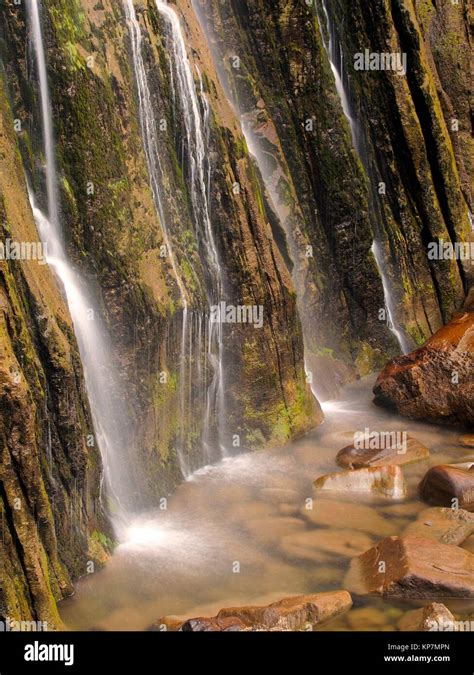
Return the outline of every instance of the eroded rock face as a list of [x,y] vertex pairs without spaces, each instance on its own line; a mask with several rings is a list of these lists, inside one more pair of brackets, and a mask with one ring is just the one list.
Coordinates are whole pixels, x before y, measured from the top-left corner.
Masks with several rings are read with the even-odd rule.
[[440,603],[432,603],[422,608],[408,612],[403,616],[399,623],[399,629],[402,631],[414,631],[419,632],[424,631],[443,630],[444,625],[453,625],[455,620],[454,616],[444,604]]
[[399,444],[397,439],[387,432],[387,441],[381,436],[377,447],[371,447],[372,443],[369,441],[366,443],[361,442],[358,446],[353,443],[340,450],[336,457],[336,461],[340,466],[355,469],[366,467],[378,467],[386,465],[401,465],[424,459],[430,455],[429,450],[422,444],[414,438],[409,436],[405,442]]
[[[42,620],[51,631],[62,626],[55,603],[73,592],[72,580],[86,573],[87,561],[92,560],[98,565],[107,558],[101,542],[107,542],[108,528],[104,521],[99,499],[101,468],[98,447],[88,447],[86,440],[93,427],[89,406],[86,397],[78,349],[73,332],[72,323],[56,280],[49,267],[34,260],[0,260],[0,616],[17,621]],[[0,77],[0,238],[2,242],[9,237],[18,242],[39,242],[29,203],[24,176],[17,149],[17,138],[7,96]]]
[[447,506],[464,509],[471,511],[474,510],[474,466],[470,463],[456,465],[441,465],[433,467],[426,473],[419,487],[419,491],[422,498],[429,503],[441,506]]
[[458,547],[439,543],[427,538],[415,536],[393,537],[385,539],[359,557],[353,559],[344,584],[349,590],[359,594],[376,594],[404,598],[474,598],[474,555]]
[[[380,280],[375,280],[372,262],[367,259],[368,224],[380,228],[386,254],[385,266],[407,338],[418,345],[452,315],[463,295],[461,275],[455,260],[431,262],[427,257],[424,238],[450,240],[450,233],[460,240],[469,235],[466,201],[471,199],[469,183],[472,149],[470,134],[470,112],[469,17],[460,7],[445,3],[377,3],[370,5],[364,0],[331,0],[327,8],[351,74],[348,85],[353,109],[372,171],[368,177],[374,199],[369,198],[351,142],[350,132],[337,95],[321,35],[326,35],[326,18],[319,2],[305,3],[293,0],[223,2],[211,0],[204,3],[195,3],[230,94],[252,132],[252,143],[264,157],[263,165],[277,189],[274,202],[285,213],[284,225],[293,237],[295,249],[313,244],[315,261],[297,260],[307,317],[316,344],[327,345],[331,351],[322,358],[309,344],[309,367],[315,373],[325,372],[336,383],[346,377],[338,365],[347,363],[347,345],[352,343],[358,372],[369,372],[379,352],[392,349],[373,314],[380,297]],[[350,66],[363,44],[372,52],[407,51],[410,65],[409,79],[392,72],[357,72]],[[309,134],[301,122],[312,110],[317,112]],[[229,64],[229,54],[238,54],[242,62],[237,70]],[[381,200],[378,192],[381,176],[388,189]],[[459,130],[450,134],[450,120],[459,119]],[[456,41],[445,38],[456,34]]]
[[400,415],[444,424],[466,426],[474,424],[474,312],[471,304],[470,309],[457,315],[450,323],[441,329],[419,349],[405,356],[395,359],[388,364],[379,376],[374,387],[375,403],[396,410]]
[[220,610],[217,616],[208,618],[202,617],[190,619],[180,623],[175,617],[165,617],[159,620],[155,625],[165,627],[170,630],[179,630],[184,632],[225,631],[289,631],[308,630],[329,620],[350,609],[352,605],[352,600],[349,592],[341,591],[296,596],[286,598],[266,606],[231,607]]
[[399,466],[382,466],[380,467],[371,467],[329,474],[322,476],[315,480],[313,484],[316,490],[331,491],[377,493],[395,499],[402,499],[406,493],[406,485],[402,471]]

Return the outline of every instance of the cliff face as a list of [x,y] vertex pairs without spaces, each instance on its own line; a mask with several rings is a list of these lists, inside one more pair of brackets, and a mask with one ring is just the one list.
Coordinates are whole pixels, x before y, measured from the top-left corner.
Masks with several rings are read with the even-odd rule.
[[[354,55],[367,49],[371,52],[406,55],[407,77],[402,77],[393,71],[353,71],[349,65],[349,83],[355,114],[361,124],[370,178],[375,188],[379,181],[385,183],[386,195],[378,201],[385,240],[392,260],[391,281],[399,300],[403,323],[416,340],[439,327],[440,321],[447,322],[461,302],[472,280],[470,261],[430,260],[427,254],[429,243],[440,239],[446,242],[468,242],[472,236],[467,207],[472,209],[471,194],[466,174],[466,156],[471,154],[472,142],[462,142],[471,133],[468,113],[471,77],[467,55],[470,51],[468,3],[450,4],[394,0],[369,7],[364,3],[355,3],[348,13],[346,3],[335,1],[333,13],[339,31],[344,30],[343,47],[348,64],[354,63]],[[436,31],[444,33],[445,39],[438,41]],[[454,122],[452,111],[457,114],[458,126]]]
[[[468,4],[438,8],[428,2],[352,2],[301,2],[294,0],[271,3],[251,0],[194,4],[205,28],[229,94],[248,125],[255,153],[259,157],[277,210],[285,227],[305,331],[316,382],[326,380],[321,393],[334,392],[339,379],[349,376],[346,367],[364,373],[397,347],[384,323],[382,282],[370,250],[374,238],[380,242],[387,280],[394,302],[394,319],[411,347],[421,343],[460,305],[472,271],[454,261],[430,261],[427,244],[436,240],[466,242],[471,235],[468,214],[470,200],[469,169],[473,160],[469,113],[470,109],[469,32]],[[406,79],[392,71],[354,70],[355,54],[364,53],[407,53],[408,73]],[[348,101],[345,116],[325,49],[332,40],[336,63]],[[334,383],[324,363],[330,360]],[[313,258],[307,258],[307,246],[312,246]],[[353,117],[352,135],[346,113]]]
[[[163,176],[164,211],[157,214],[146,161],[129,31],[122,3],[66,0],[40,3],[53,115],[63,230],[69,257],[93,290],[113,343],[114,357],[130,425],[130,479],[135,487],[134,508],[152,506],[182,479],[178,445],[192,468],[204,463],[202,440],[207,388],[213,377],[205,336],[209,296],[208,261],[196,226],[189,177],[189,150],[184,139],[184,102],[174,98],[168,27],[152,2],[137,9],[152,107],[160,132],[157,140]],[[98,447],[86,447],[93,431],[76,344],[64,300],[47,266],[30,267],[22,261],[4,263],[2,299],[3,327],[2,493],[3,522],[0,613],[13,618],[36,617],[58,626],[55,601],[72,592],[71,580],[86,572],[86,561],[104,557],[102,546],[107,541],[98,505],[101,470]],[[310,392],[304,372],[302,336],[291,278],[273,236],[259,175],[251,161],[237,120],[224,99],[195,16],[184,8],[183,26],[198,89],[198,67],[202,75],[201,107],[209,103],[208,157],[210,177],[209,201],[227,303],[254,306],[263,312],[263,328],[240,323],[224,325],[225,404],[226,414],[224,444],[239,451],[283,442],[311,428],[323,417]],[[37,76],[24,7],[2,2],[0,9],[3,77],[2,120],[2,221],[6,233],[11,229],[19,240],[36,241],[37,237],[23,177],[25,172],[42,209],[46,206],[43,147]],[[184,313],[178,278],[184,283],[188,307],[186,367],[182,368]],[[209,444],[216,444],[218,419],[215,410],[210,419]],[[15,511],[17,492],[29,506]],[[21,376],[17,384],[10,382],[17,369]],[[172,234],[167,246],[165,229]],[[175,269],[168,249],[173,248]]]
[[[15,620],[39,619],[47,622],[51,629],[61,626],[55,602],[73,591],[71,579],[85,573],[87,562],[98,562],[105,554],[100,541],[106,541],[99,499],[100,457],[98,448],[90,445],[89,440],[94,433],[82,378],[82,369],[68,311],[48,266],[37,261],[1,260],[0,268],[0,615]],[[38,243],[38,237],[29,204],[11,113],[2,81],[0,100],[0,222],[3,241]]]

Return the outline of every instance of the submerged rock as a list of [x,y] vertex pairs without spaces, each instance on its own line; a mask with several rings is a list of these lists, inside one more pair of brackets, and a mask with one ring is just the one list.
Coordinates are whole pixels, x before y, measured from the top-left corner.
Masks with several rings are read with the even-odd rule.
[[179,622],[175,617],[166,617],[159,619],[155,626],[164,626],[170,630],[186,632],[204,632],[255,631],[288,631],[309,630],[314,626],[325,622],[350,609],[352,602],[351,595],[346,591],[341,590],[331,592],[294,596],[283,599],[266,606],[249,606],[224,608],[214,617],[198,617]]
[[425,537],[411,536],[388,537],[352,561],[344,584],[349,590],[359,594],[376,594],[404,598],[474,598],[474,555],[458,547],[439,543]]
[[376,403],[396,410],[400,414],[408,417],[453,425],[467,426],[474,424],[474,308],[471,303],[468,311],[458,315],[447,325],[442,328],[419,349],[405,356],[393,360],[384,369],[377,379],[374,389]]
[[339,556],[352,557],[359,554],[372,544],[370,537],[364,533],[353,530],[344,529],[336,530],[322,528],[316,530],[300,532],[286,536],[281,540],[280,548],[289,557],[317,562],[327,560],[327,554]]
[[473,465],[468,463],[459,465],[441,465],[433,467],[427,472],[420,485],[419,489],[421,497],[426,501],[433,504],[441,506],[452,506],[474,511],[474,474]]
[[376,509],[366,505],[349,502],[337,501],[333,499],[318,499],[311,504],[312,508],[303,508],[300,513],[312,523],[319,526],[324,526],[334,528],[348,528],[375,535],[378,537],[384,537],[394,533],[393,526],[391,522],[378,513]]
[[472,448],[474,448],[474,434],[469,434],[471,435],[464,435],[460,436],[458,440],[459,444],[465,447]]
[[316,490],[331,491],[363,492],[368,493],[375,492],[394,499],[401,499],[405,496],[407,488],[402,471],[399,466],[391,465],[393,466],[370,467],[349,471],[328,474],[320,477],[314,481],[314,486]]
[[403,616],[398,625],[400,631],[432,631],[438,629],[443,631],[443,626],[449,624],[453,625],[455,618],[446,606],[441,603],[432,603],[422,608],[408,612]]
[[278,517],[259,518],[248,520],[244,525],[245,529],[250,533],[251,537],[266,544],[277,544],[283,537],[296,531],[303,530],[305,526],[304,522],[300,519],[292,517],[286,517],[280,516]]
[[417,520],[409,525],[404,532],[403,536],[409,535],[420,536],[436,540],[442,543],[447,544],[458,545],[464,542],[474,531],[474,515],[465,510],[460,509],[442,508],[435,507],[426,509],[420,513]]
[[367,467],[378,467],[388,465],[400,465],[416,461],[427,458],[430,454],[428,448],[411,436],[408,436],[405,441],[400,443],[398,435],[392,432],[386,432],[385,437],[382,431],[378,438],[378,443],[372,443],[380,447],[371,447],[371,442],[364,443],[363,441],[359,444],[352,443],[341,450],[336,457],[336,461],[340,466],[355,469]]

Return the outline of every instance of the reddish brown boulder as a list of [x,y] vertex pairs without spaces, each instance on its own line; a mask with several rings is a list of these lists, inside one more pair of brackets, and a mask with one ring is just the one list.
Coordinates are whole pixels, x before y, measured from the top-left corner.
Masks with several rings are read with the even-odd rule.
[[431,539],[413,536],[395,537],[386,538],[360,556],[352,560],[345,582],[346,588],[358,594],[377,594],[405,598],[474,598],[474,555],[456,546],[442,544]]
[[337,464],[345,468],[356,469],[367,467],[378,467],[388,465],[401,465],[427,458],[430,454],[428,448],[411,436],[400,442],[398,435],[394,432],[381,432],[376,438],[351,444],[340,450],[336,457]]
[[267,606],[248,606],[224,608],[214,617],[202,617],[192,618],[185,621],[179,620],[175,617],[165,617],[160,619],[150,630],[178,630],[184,632],[212,632],[249,631],[288,631],[311,630],[314,625],[323,623],[350,609],[352,602],[350,594],[346,591],[334,591],[330,592],[288,597]]
[[286,598],[269,606],[279,609],[286,609],[298,606],[305,606],[314,623],[322,623],[348,610],[352,605],[352,600],[350,594],[346,591],[337,591],[297,596]]
[[452,425],[469,426],[474,424],[474,309],[471,304],[468,310],[456,316],[451,322],[441,329],[420,348],[409,354],[391,361],[384,369],[377,379],[374,389],[376,403],[395,410],[400,414],[408,417]]
[[232,607],[221,609],[217,615],[217,618],[222,619],[232,617],[237,617],[246,627],[259,626],[270,628],[275,627],[279,620],[279,614],[276,609],[268,606],[244,606],[240,607]]
[[217,618],[238,617],[249,629],[294,631],[303,629],[308,625],[316,625],[328,620],[349,609],[352,605],[351,595],[345,591],[332,592],[295,596],[282,599],[265,607],[258,606],[225,608],[218,613]]
[[474,510],[474,469],[447,465],[440,465],[431,468],[426,474],[420,484],[419,491],[422,498],[429,503],[439,506],[446,506],[464,509],[470,511]]

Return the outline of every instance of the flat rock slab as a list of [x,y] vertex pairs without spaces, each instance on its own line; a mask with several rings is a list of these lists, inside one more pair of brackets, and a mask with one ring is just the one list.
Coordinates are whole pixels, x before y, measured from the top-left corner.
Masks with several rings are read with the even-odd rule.
[[431,603],[425,607],[408,612],[403,616],[398,625],[400,631],[412,631],[417,632],[438,630],[440,631],[447,630],[446,626],[454,626],[455,618],[446,606],[441,603]]
[[198,617],[189,619],[179,624],[174,617],[165,617],[157,621],[155,626],[165,626],[170,630],[186,632],[219,632],[242,631],[294,631],[303,630],[325,622],[349,610],[353,604],[350,594],[346,591],[341,590],[331,592],[294,596],[283,599],[266,606],[249,606],[224,608],[214,617]]
[[427,472],[420,484],[419,491],[422,498],[429,503],[440,506],[453,506],[468,510],[474,510],[474,468],[468,464],[459,466],[447,465],[441,465],[433,467]]
[[462,435],[458,440],[460,445],[464,447],[470,448],[474,448],[474,434],[469,434],[471,435]]
[[351,595],[346,590],[333,592],[294,596],[280,600],[265,607],[236,607],[223,609],[217,614],[217,619],[236,617],[252,630],[264,629],[293,631],[305,628],[308,624],[313,625],[320,624],[348,610],[352,605]]
[[397,465],[390,466],[370,467],[333,473],[322,476],[315,480],[313,484],[315,489],[323,491],[376,493],[388,498],[397,499],[401,499],[406,495],[407,489],[402,469]]
[[[401,443],[394,438],[393,439],[387,431],[387,437],[380,436],[373,440],[369,439],[358,443],[352,443],[339,451],[336,457],[337,464],[345,468],[356,469],[367,467],[376,467],[388,465],[401,465],[425,459],[430,455],[429,449],[413,437],[408,436],[405,443]],[[371,444],[380,446],[378,447],[370,447]]]
[[409,535],[420,536],[436,540],[443,544],[459,545],[466,541],[470,535],[474,533],[474,514],[462,509],[456,509],[433,507],[424,510],[419,514],[417,520],[409,524],[405,531],[403,532],[403,536]]
[[415,536],[395,537],[386,538],[360,556],[352,560],[345,582],[346,588],[360,595],[373,594],[411,599],[474,598],[474,555],[458,547],[439,543],[431,539]]

